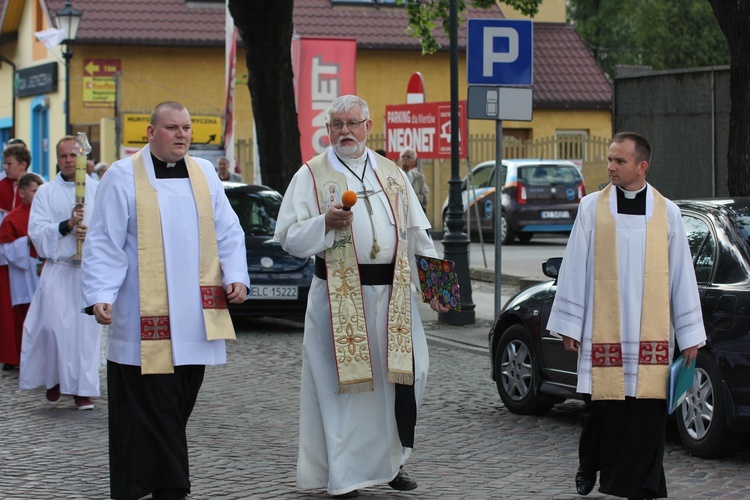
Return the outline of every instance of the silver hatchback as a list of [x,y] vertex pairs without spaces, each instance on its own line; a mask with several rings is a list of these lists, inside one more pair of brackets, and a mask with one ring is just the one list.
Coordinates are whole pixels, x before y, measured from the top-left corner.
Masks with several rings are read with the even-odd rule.
[[[522,241],[529,241],[535,233],[566,233],[571,230],[581,198],[585,195],[584,179],[574,163],[564,160],[514,159],[502,161],[501,171],[502,181],[502,206],[501,237],[502,244],[512,243],[516,237]],[[463,179],[462,192],[464,210],[467,214],[470,235],[481,232],[486,237],[494,239],[495,197],[495,161],[486,161],[473,168],[471,176]],[[447,215],[448,199],[443,203],[443,221]]]

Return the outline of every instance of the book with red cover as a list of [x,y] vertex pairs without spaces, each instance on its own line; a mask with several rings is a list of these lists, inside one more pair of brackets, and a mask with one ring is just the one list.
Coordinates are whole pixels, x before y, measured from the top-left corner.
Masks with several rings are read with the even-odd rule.
[[460,295],[458,281],[455,271],[455,263],[452,261],[419,255],[415,255],[422,297],[423,302],[429,303],[435,296],[439,297],[439,302],[457,311],[461,311],[460,300]]

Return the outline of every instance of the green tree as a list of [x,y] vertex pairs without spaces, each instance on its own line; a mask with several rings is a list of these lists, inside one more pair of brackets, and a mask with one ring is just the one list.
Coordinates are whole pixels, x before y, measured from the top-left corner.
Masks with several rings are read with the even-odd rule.
[[[294,174],[302,162],[293,86],[293,73],[291,61],[291,45],[294,0],[228,0],[228,7],[246,49],[246,62],[249,74],[248,83],[251,99],[258,145],[258,154],[263,182],[276,190],[284,192]],[[416,37],[421,38],[424,54],[435,52],[439,47],[432,35],[438,21],[448,31],[449,0],[399,0],[407,10],[409,19],[408,26]],[[507,4],[528,15],[535,15],[542,0],[502,0]],[[471,0],[472,5],[485,8],[495,5],[494,0]],[[459,14],[466,10],[467,0],[457,0]]]
[[746,112],[750,104],[750,67],[747,56],[750,52],[750,34],[747,21],[750,17],[750,2],[744,1],[708,0],[730,48],[730,120],[728,144],[728,191],[731,196],[750,196],[750,140],[750,118]]
[[614,75],[614,69],[617,64],[624,64],[628,65],[641,64],[635,41],[635,26],[633,13],[636,9],[638,0],[570,0],[568,7],[568,16],[579,34],[587,45],[605,73],[609,75]]
[[612,77],[616,65],[645,65],[657,70],[729,64],[729,50],[716,18],[712,13],[710,4],[705,0],[569,0],[569,18],[590,48],[605,72]]
[[726,40],[712,11],[711,6],[706,0],[643,0],[636,11],[636,45],[644,63],[657,70],[718,65],[729,64],[729,50]]
[[[405,6],[408,16],[408,28],[414,36],[420,38],[423,54],[431,54],[439,50],[440,46],[432,34],[438,23],[442,26],[444,33],[449,35],[449,20],[450,0],[397,0],[397,4],[401,4]],[[543,0],[501,0],[502,3],[514,8],[525,15],[532,17],[537,14],[539,6]],[[493,0],[456,0],[457,10],[460,17],[469,3],[474,7],[488,9],[496,6],[497,2]]]

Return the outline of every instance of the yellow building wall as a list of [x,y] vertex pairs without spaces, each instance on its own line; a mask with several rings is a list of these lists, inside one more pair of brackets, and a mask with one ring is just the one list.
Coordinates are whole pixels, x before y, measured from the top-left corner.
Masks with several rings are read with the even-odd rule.
[[[553,22],[562,23],[566,22],[566,0],[544,0],[539,7],[539,13],[532,19],[536,22]],[[529,19],[515,9],[499,1],[497,3],[505,18],[510,19]]]
[[[49,109],[49,120],[50,142],[43,144],[49,154],[50,163],[55,164],[54,146],[56,139],[63,135],[65,126],[64,104],[65,75],[60,46],[50,52],[36,40],[33,32],[48,28],[49,24],[43,15],[43,10],[38,1],[27,1],[23,3],[18,28],[18,41],[0,46],[0,54],[14,62],[18,70],[53,62],[58,62],[58,88],[56,92],[51,92],[44,95]],[[16,113],[15,135],[28,142],[30,138],[31,122],[31,104],[37,96],[17,97],[14,104],[13,92],[12,67],[2,62],[0,66],[0,118],[12,118],[14,105]]]
[[[98,46],[76,47],[76,53],[71,63],[71,122],[77,124],[98,124],[103,118],[115,118],[115,108],[84,107],[84,62],[89,59],[115,59],[121,62],[121,107],[120,112],[138,112],[149,113],[157,103],[167,100],[175,100],[184,104],[193,115],[223,115],[226,97],[224,48],[193,48],[176,50],[172,48],[160,47],[134,52],[132,47]],[[235,94],[236,134],[238,139],[252,139],[252,115],[244,55],[244,50],[239,50],[237,64],[237,80]],[[103,145],[102,160],[110,162],[119,157],[119,149],[112,150],[112,144],[109,140]]]

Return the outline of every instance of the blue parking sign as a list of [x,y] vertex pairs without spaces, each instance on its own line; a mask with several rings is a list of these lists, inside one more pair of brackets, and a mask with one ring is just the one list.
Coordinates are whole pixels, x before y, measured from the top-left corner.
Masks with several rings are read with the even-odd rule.
[[533,82],[533,21],[525,20],[491,19],[469,19],[468,24],[467,57],[467,79],[469,85],[487,85],[530,86]]

